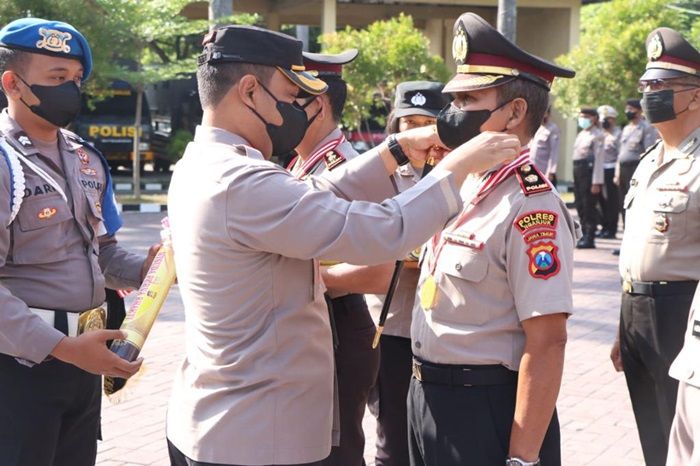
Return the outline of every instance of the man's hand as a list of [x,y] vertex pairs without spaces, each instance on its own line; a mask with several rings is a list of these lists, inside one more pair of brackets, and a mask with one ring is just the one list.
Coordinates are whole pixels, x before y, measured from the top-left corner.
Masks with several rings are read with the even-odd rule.
[[454,173],[458,187],[462,184],[467,175],[471,173],[481,173],[501,163],[511,161],[518,155],[521,145],[517,136],[499,132],[484,132],[458,147],[448,154],[440,163],[441,168]]
[[599,195],[600,194],[602,189],[602,185],[600,184],[592,184],[591,187],[591,194],[595,195]]
[[62,361],[72,364],[90,373],[127,379],[138,371],[142,363],[142,359],[131,362],[122,359],[107,348],[106,341],[124,339],[128,336],[124,332],[117,330],[95,330],[76,337],[64,337],[53,350],[51,355]]
[[450,150],[443,145],[438,135],[436,126],[433,125],[417,128],[395,134],[397,141],[413,166],[418,167],[422,167],[428,158],[433,157],[440,159]]
[[616,175],[613,179],[613,183],[618,186],[619,186],[619,179]]
[[158,251],[162,245],[162,243],[158,243],[151,246],[145,259],[141,269],[141,283],[145,278],[147,273]]
[[610,358],[614,367],[617,372],[623,372],[623,365],[621,355],[619,338],[616,338],[611,350],[610,354]]

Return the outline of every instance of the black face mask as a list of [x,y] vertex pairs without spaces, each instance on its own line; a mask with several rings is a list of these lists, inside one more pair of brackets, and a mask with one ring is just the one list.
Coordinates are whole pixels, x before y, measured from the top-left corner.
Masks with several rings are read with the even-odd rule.
[[295,102],[291,103],[281,101],[276,98],[265,86],[260,83],[261,87],[276,101],[276,108],[283,120],[281,125],[276,125],[269,123],[252,107],[248,106],[251,111],[266,125],[266,130],[271,141],[272,145],[272,156],[282,156],[292,151],[303,139],[309,124],[305,110]]
[[56,86],[46,86],[34,84],[30,85],[21,77],[17,75],[22,82],[29,87],[32,92],[40,101],[38,105],[28,105],[24,99],[20,99],[32,112],[52,124],[58,127],[64,127],[71,123],[79,114],[81,107],[81,94],[80,89],[75,82],[69,81]]
[[602,123],[602,127],[605,129],[610,129],[611,127],[611,123],[609,121],[605,120]]
[[689,107],[677,113],[674,110],[674,93],[684,92],[697,89],[695,88],[690,88],[677,91],[670,89],[665,89],[658,91],[644,92],[641,101],[642,110],[650,123],[658,123],[673,120],[679,115],[687,111]]
[[446,105],[440,112],[437,117],[437,126],[438,134],[442,142],[449,148],[454,149],[465,143],[480,134],[480,127],[490,118],[491,114],[506,105],[510,101],[507,101],[492,110],[485,109],[481,110],[462,110],[455,107],[451,104]]
[[629,111],[627,112],[625,112],[626,117],[628,121],[630,121],[634,119],[637,115],[637,112],[633,112]]

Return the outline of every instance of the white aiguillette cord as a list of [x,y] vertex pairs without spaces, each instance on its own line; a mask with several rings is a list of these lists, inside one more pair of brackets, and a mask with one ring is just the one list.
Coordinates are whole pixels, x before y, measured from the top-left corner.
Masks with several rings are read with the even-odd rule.
[[45,181],[60,194],[64,201],[68,203],[67,197],[64,191],[57,181],[43,169],[31,161],[16,149],[9,143],[7,143],[2,146],[7,149],[8,148],[13,151],[17,158],[23,162],[26,166],[34,172]]

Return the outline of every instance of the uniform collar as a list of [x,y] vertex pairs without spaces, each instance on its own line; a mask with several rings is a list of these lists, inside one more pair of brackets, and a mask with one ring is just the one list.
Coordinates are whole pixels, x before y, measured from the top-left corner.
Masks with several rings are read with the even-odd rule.
[[670,159],[683,158],[690,157],[694,157],[697,150],[700,146],[700,128],[697,128],[684,140],[672,154],[668,154]]
[[339,138],[342,136],[342,132],[339,128],[335,128],[334,130],[330,132],[327,136],[317,143],[309,155],[314,153],[320,148],[324,145],[331,141]]
[[215,143],[233,146],[238,146],[246,152],[246,156],[250,158],[264,160],[263,155],[257,150],[249,145],[249,143],[242,137],[229,131],[220,128],[202,125],[197,125],[195,132],[194,141],[201,143]]
[[397,171],[401,176],[406,177],[411,177],[416,180],[420,179],[420,175],[416,169],[409,163],[398,167]]
[[23,155],[28,156],[37,154],[38,150],[21,126],[9,115],[7,108],[5,108],[0,114],[0,131],[6,138],[11,145]]

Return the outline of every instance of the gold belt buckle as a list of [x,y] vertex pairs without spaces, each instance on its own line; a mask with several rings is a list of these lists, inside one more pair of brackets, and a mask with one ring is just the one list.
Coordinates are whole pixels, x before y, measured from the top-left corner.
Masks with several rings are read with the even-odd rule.
[[412,363],[412,372],[414,377],[418,380],[422,382],[421,364],[418,362],[414,360]]
[[101,330],[106,328],[106,312],[104,307],[99,307],[83,312],[80,314],[78,322],[78,335],[96,330]]
[[629,280],[625,280],[624,279],[622,288],[625,293],[630,293],[633,291],[632,282]]

